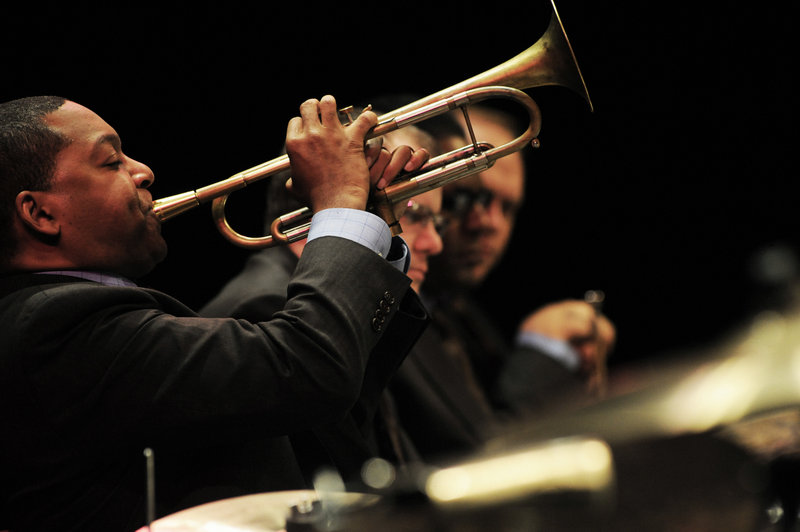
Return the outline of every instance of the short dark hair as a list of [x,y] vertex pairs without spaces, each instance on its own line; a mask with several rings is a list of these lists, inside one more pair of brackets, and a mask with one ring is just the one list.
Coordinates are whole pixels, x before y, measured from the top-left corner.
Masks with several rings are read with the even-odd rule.
[[44,117],[60,108],[67,100],[57,96],[35,96],[16,99],[0,104],[0,270],[6,269],[7,263],[15,252],[16,242],[11,228],[13,218],[15,197],[23,190],[46,190],[51,186],[57,154],[68,144],[69,140],[49,127],[44,121]]

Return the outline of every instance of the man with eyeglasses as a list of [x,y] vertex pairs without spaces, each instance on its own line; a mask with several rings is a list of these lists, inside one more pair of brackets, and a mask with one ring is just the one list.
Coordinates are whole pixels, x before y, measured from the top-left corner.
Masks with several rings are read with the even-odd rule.
[[[565,300],[546,305],[527,316],[520,325],[510,356],[506,353],[492,353],[479,368],[494,386],[495,399],[513,408],[527,410],[541,408],[567,397],[596,397],[602,395],[605,384],[606,357],[613,348],[616,337],[614,325],[599,311],[604,295],[600,292],[589,291],[583,300]],[[444,209],[453,221],[443,238],[447,244],[445,252],[438,258],[433,267],[432,291],[466,294],[482,285],[487,277],[503,259],[516,224],[518,213],[525,199],[526,168],[522,152],[497,160],[494,166],[471,179],[459,182],[444,191]],[[478,106],[470,112],[472,124],[481,138],[497,145],[511,140],[525,126],[515,122],[516,118],[501,109]],[[500,372],[494,376],[492,367]]]
[[410,262],[407,274],[412,280],[411,287],[419,294],[429,269],[428,258],[438,254],[442,251],[443,243],[440,235],[446,227],[448,219],[441,214],[442,193],[441,189],[435,189],[410,199],[407,203],[406,210],[401,220],[403,231],[402,236],[409,246],[410,254]]
[[[614,344],[615,327],[587,301],[569,300],[552,303],[532,313],[521,326],[515,343],[509,342],[494,324],[497,312],[479,306],[472,295],[502,259],[512,234],[525,193],[525,166],[521,152],[498,160],[491,168],[475,176],[461,179],[444,187],[442,211],[448,222],[442,233],[443,251],[431,259],[427,280],[421,294],[433,320],[399,370],[391,386],[401,422],[424,460],[435,460],[473,451],[509,426],[504,422],[534,413],[567,397],[585,397],[585,389],[600,390],[604,380],[605,356]],[[522,128],[510,115],[485,107],[470,107],[469,115],[478,139],[496,146],[510,141]],[[444,151],[463,145],[463,136],[452,132],[434,132]]]

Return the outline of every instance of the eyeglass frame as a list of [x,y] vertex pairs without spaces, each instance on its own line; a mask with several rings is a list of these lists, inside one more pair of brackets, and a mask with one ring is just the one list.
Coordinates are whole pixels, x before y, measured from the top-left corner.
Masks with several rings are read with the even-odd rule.
[[434,213],[430,207],[419,203],[413,200],[409,200],[406,205],[406,209],[403,216],[407,218],[406,222],[410,225],[418,225],[423,228],[431,221],[435,231],[440,234],[445,231],[450,221],[449,217],[440,213]]

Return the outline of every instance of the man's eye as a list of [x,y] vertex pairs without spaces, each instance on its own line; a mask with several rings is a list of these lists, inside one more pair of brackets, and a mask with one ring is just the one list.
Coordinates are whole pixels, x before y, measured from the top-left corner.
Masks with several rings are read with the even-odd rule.
[[104,166],[116,169],[117,169],[123,164],[121,160],[114,160],[109,162]]

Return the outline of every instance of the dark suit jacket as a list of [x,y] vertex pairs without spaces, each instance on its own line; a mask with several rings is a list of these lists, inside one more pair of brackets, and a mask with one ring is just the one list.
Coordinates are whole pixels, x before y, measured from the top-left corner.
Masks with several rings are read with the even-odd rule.
[[390,390],[395,400],[401,424],[422,457],[429,462],[474,451],[494,434],[499,424],[499,418],[491,399],[491,392],[481,377],[481,373],[470,354],[472,350],[482,351],[474,339],[475,331],[462,331],[455,322],[458,318],[449,307],[433,306],[431,323],[404,362],[390,384]]
[[[397,450],[390,440],[395,434],[384,424],[390,421],[383,414],[375,416],[380,407],[389,408],[392,399],[383,394],[390,379],[428,323],[427,313],[415,294],[410,291],[381,340],[376,345],[366,371],[363,386],[358,400],[345,419],[332,424],[323,424],[310,431],[297,432],[291,435],[293,448],[306,478],[310,479],[316,471],[325,466],[335,467],[346,480],[356,480],[362,466],[367,459],[378,456],[395,461],[400,459],[396,453],[412,454],[414,450],[406,445]],[[286,287],[299,260],[293,252],[283,246],[260,251],[249,258],[241,272],[227,283],[218,294],[199,311],[201,315],[212,317],[228,316],[250,320],[266,320],[285,305]]]
[[585,382],[578,372],[569,370],[564,364],[541,352],[531,348],[517,348],[509,357],[499,376],[497,389],[501,399],[517,416],[524,417],[546,413],[547,411],[568,405],[585,396]]
[[437,294],[431,298],[431,323],[397,373],[390,385],[402,426],[424,459],[436,461],[474,452],[490,439],[524,416],[528,416],[561,397],[577,378],[548,356],[534,349],[511,347],[491,317],[467,294]]
[[[359,396],[368,363],[393,365],[395,361],[378,361],[374,348],[386,329],[373,326],[376,313],[392,320],[409,286],[409,279],[364,246],[329,236],[309,243],[288,288],[288,304],[268,322],[256,323],[232,319],[199,319],[194,312],[165,294],[149,289],[110,287],[69,277],[31,274],[8,276],[0,280],[0,399],[2,496],[16,532],[45,530],[132,531],[145,522],[145,447],[154,449],[158,516],[203,502],[246,493],[302,487],[302,480],[285,439],[277,438],[264,448],[264,440],[343,418]],[[259,464],[244,460],[254,448],[260,457]]]

